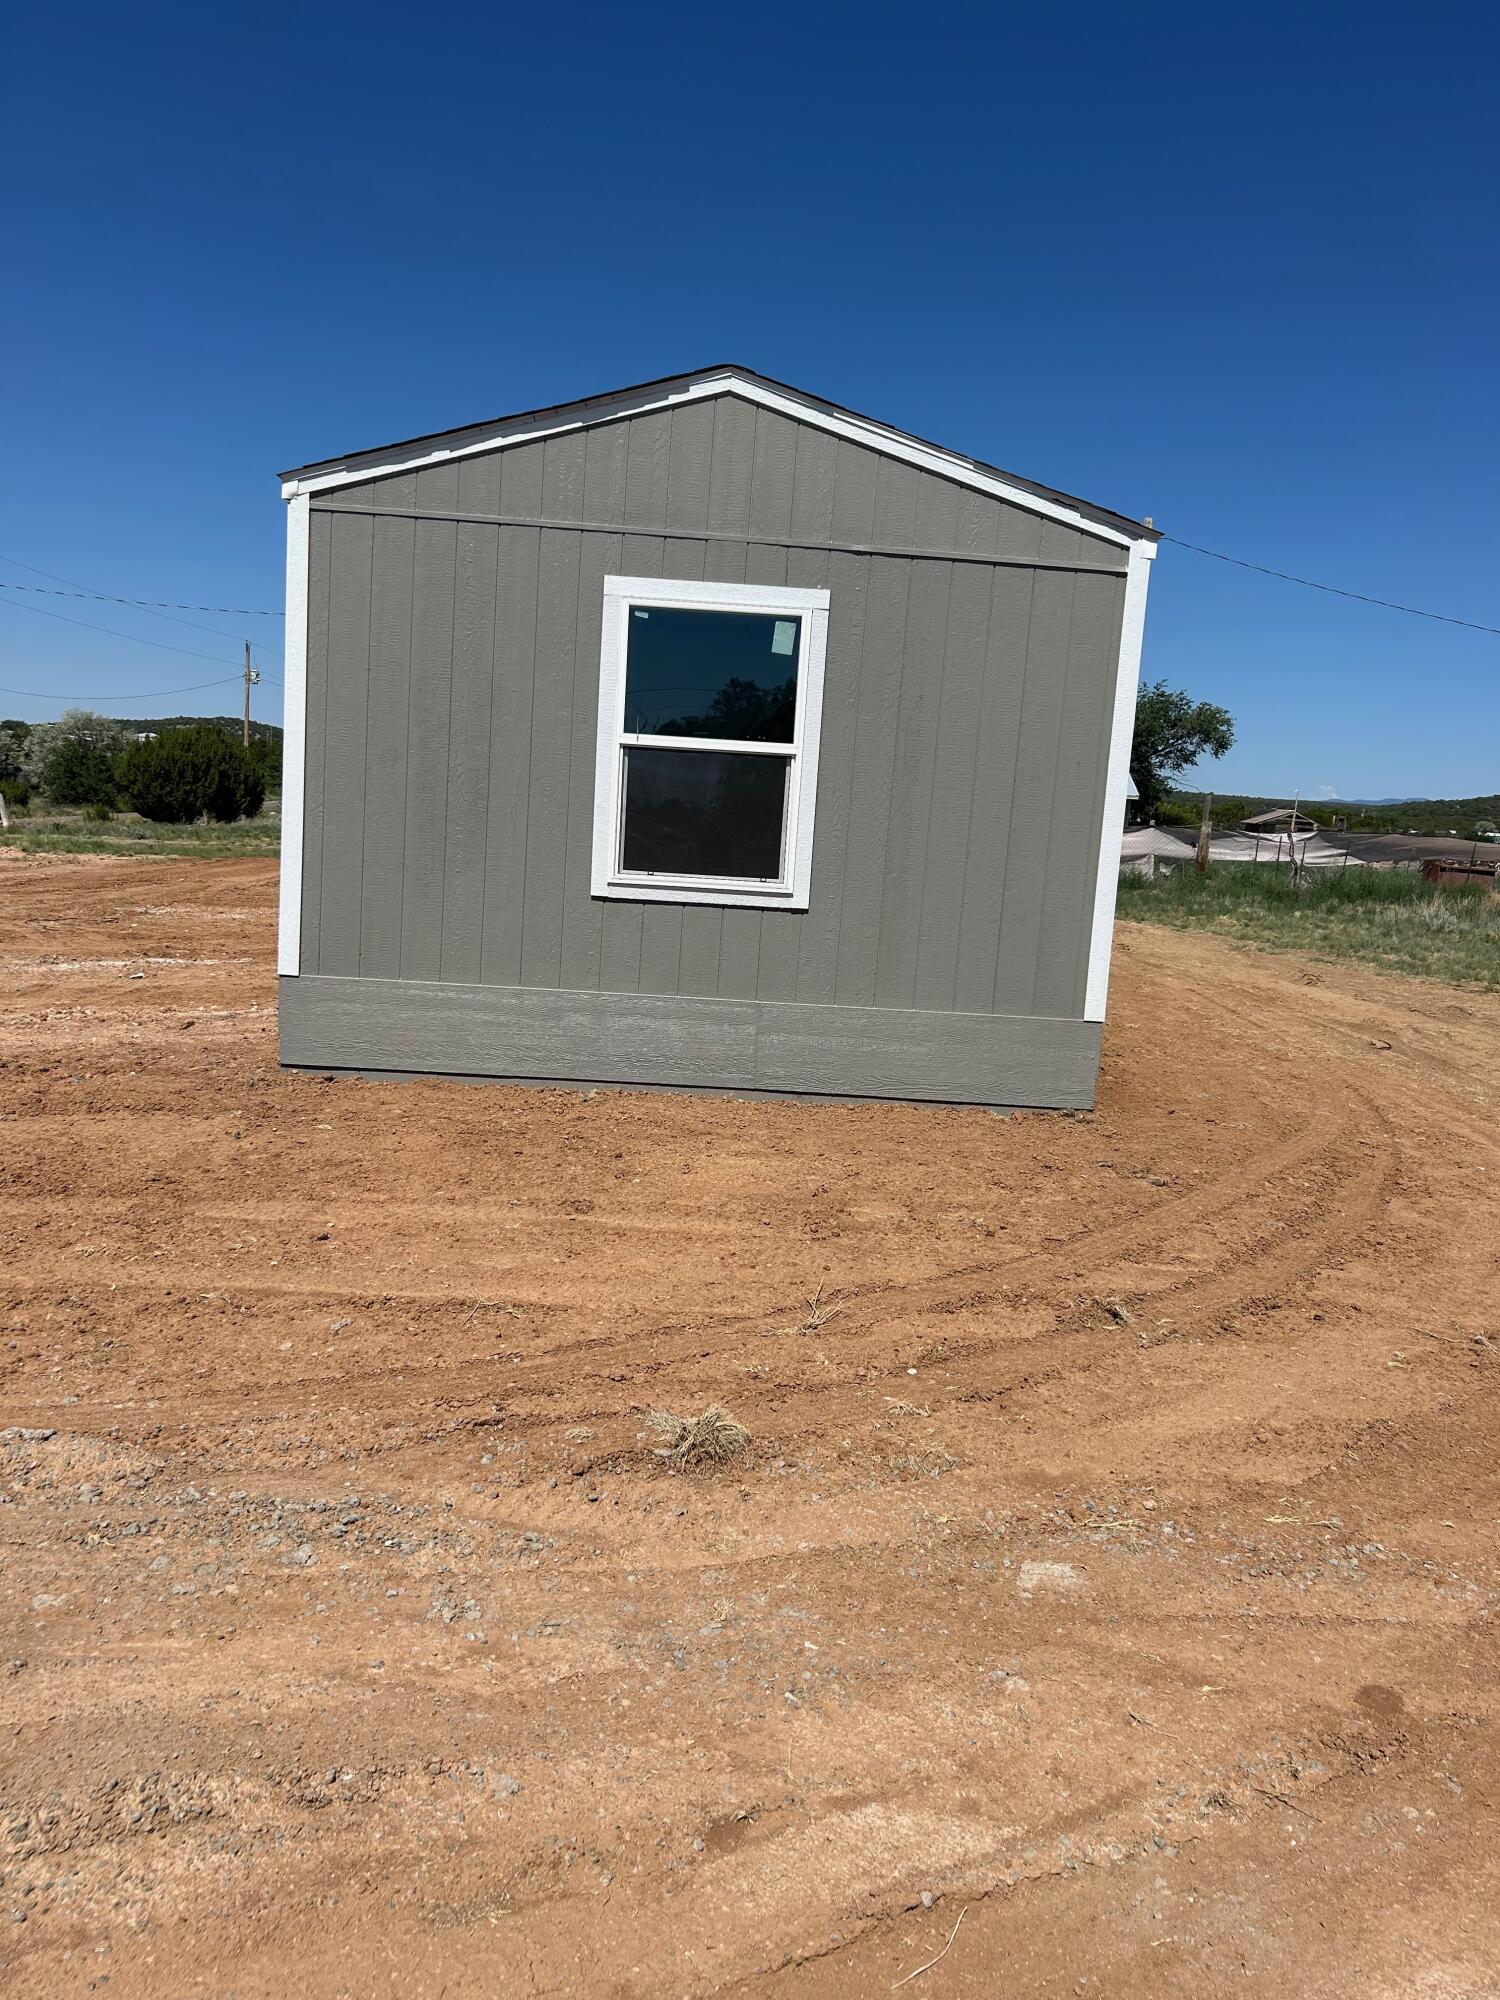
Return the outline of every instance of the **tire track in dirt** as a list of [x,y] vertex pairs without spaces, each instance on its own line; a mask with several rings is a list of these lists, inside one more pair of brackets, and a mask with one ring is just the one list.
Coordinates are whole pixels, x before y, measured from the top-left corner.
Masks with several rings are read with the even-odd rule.
[[[6,1421],[56,1436],[0,1442],[0,1606],[12,1676],[4,1889],[27,1916],[0,1939],[8,1988],[32,2000],[105,1963],[114,1993],[407,1991],[609,1993],[724,1990],[743,1978],[800,2000],[882,1991],[941,1947],[963,1898],[976,1902],[931,1991],[1042,1992],[1308,1992],[1307,1969],[1340,1956],[1374,1993],[1416,1972],[1443,1991],[1459,1934],[1500,1948],[1486,1901],[1431,1855],[1485,1852],[1482,1802],[1494,1789],[1493,1524],[1500,1516],[1488,1349],[1416,1337],[1490,1323],[1500,1211],[1493,1132],[1500,1007],[1338,969],[1305,989],[1296,967],[1180,935],[1123,937],[1100,1110],[1086,1121],[282,1080],[263,1018],[203,1037],[181,1023],[229,999],[270,1002],[272,870],[26,865],[0,934],[18,957],[225,956],[130,986],[59,968],[52,1000],[94,1013],[0,1025],[8,1187],[0,1217]],[[637,1436],[646,1403],[692,1407],[715,1394],[748,1417],[762,1442],[727,1478],[674,1479]],[[251,1237],[286,1269],[234,1269],[223,1244]],[[794,1332],[819,1284],[843,1309],[818,1332]],[[1401,1907],[1399,1963],[1378,1954]]]
[[[1354,1234],[1375,1209],[1374,1189],[1388,1194],[1394,1168],[1387,1164],[1365,1172],[1341,1166],[1340,1149],[1348,1140],[1348,1129],[1312,1138],[1300,1135],[1271,1150],[1254,1168],[1154,1207],[1121,1223],[1084,1228],[1043,1250],[963,1265],[927,1280],[841,1290],[842,1311],[834,1342],[925,1312],[1002,1302],[1020,1285],[1055,1281],[1058,1264],[1078,1265],[1069,1282],[1087,1284],[1089,1271],[1106,1270],[1125,1250],[1153,1252],[1168,1243],[1185,1214],[1192,1213],[1197,1231],[1221,1218],[1244,1220],[1253,1234],[1221,1252],[1217,1266],[1176,1279],[1161,1295],[1221,1305],[1256,1291],[1262,1263],[1306,1235],[1306,1255],[1289,1263],[1289,1275],[1300,1275],[1337,1237],[1312,1235],[1323,1214],[1352,1185],[1356,1202],[1354,1213],[1341,1216],[1338,1235]],[[647,1342],[654,1349],[649,1372],[667,1372],[701,1341],[773,1335],[799,1316],[800,1304],[790,1300],[757,1312],[642,1325],[505,1363],[508,1388],[524,1387],[529,1376],[551,1371],[562,1357],[575,1362],[586,1353],[598,1367],[632,1356]],[[321,1309],[443,1307],[460,1314],[469,1296],[426,1288],[358,1297],[329,1283],[312,1290],[297,1282],[240,1284],[210,1266],[186,1271],[178,1264],[173,1273],[178,1285],[194,1291],[206,1286],[260,1303],[316,1305]],[[1266,1187],[1318,1170],[1327,1178],[1310,1220],[1300,1210],[1265,1215],[1251,1198]],[[489,1357],[473,1362],[428,1364],[450,1390],[483,1373],[472,1394],[496,1389]],[[86,1286],[95,1277],[86,1260],[62,1262],[30,1288],[37,1294],[59,1285]],[[366,1391],[380,1381],[410,1384],[411,1367],[405,1364],[361,1373],[359,1386]],[[231,1406],[241,1420],[275,1416],[238,1397]],[[89,1217],[94,1234],[127,1218],[94,1212]],[[288,1386],[328,1388],[338,1379],[320,1373]],[[154,1288],[149,1276],[114,1280],[116,1287]],[[1214,1286],[1227,1267],[1236,1269],[1232,1281]],[[212,1398],[199,1398],[206,1417],[214,1411]],[[991,1281],[989,1292],[973,1290],[976,1279]]]

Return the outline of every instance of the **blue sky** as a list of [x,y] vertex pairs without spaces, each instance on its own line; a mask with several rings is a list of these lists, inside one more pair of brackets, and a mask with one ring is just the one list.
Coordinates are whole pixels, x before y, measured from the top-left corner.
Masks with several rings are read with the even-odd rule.
[[[0,481],[0,581],[46,585],[40,569],[100,591],[213,605],[276,607],[283,584],[280,466],[729,358],[1208,545],[1279,568],[1498,626],[1496,322],[1500,299],[1495,15],[1473,7],[808,7],[713,11],[695,7],[96,7],[30,11],[10,32],[5,67],[4,481]],[[1241,742],[1212,774],[1222,790],[1461,795],[1500,788],[1500,638],[1394,615],[1235,570],[1167,545],[1153,582],[1143,671],[1229,705]],[[158,695],[235,672],[243,635],[278,674],[279,619],[186,613],[178,626],[121,607],[0,590],[0,683],[140,713],[234,707],[235,689]],[[62,703],[5,693],[0,712],[41,719]],[[278,714],[280,689],[268,676],[256,712]]]

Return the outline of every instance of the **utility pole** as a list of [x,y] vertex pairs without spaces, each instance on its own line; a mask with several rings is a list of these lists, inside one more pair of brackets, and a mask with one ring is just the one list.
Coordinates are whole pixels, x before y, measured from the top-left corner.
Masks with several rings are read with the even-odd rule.
[[242,739],[244,747],[248,750],[250,743],[250,710],[252,686],[258,684],[261,677],[259,671],[252,667],[251,658],[251,644],[247,639],[244,643],[244,678]]

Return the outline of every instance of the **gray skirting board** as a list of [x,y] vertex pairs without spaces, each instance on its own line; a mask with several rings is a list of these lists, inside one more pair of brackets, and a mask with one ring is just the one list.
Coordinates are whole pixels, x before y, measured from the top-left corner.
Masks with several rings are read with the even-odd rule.
[[293,1067],[545,1082],[598,1083],[1017,1107],[1088,1108],[1093,1104],[1101,1035],[1099,1024],[1067,1019],[392,980],[305,975],[280,979],[280,1060]]

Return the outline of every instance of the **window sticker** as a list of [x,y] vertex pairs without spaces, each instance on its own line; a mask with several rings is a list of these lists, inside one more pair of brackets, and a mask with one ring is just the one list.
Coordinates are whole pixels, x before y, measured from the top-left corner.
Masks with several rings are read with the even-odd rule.
[[796,620],[777,620],[774,626],[771,649],[774,654],[790,656],[794,653],[797,627]]

